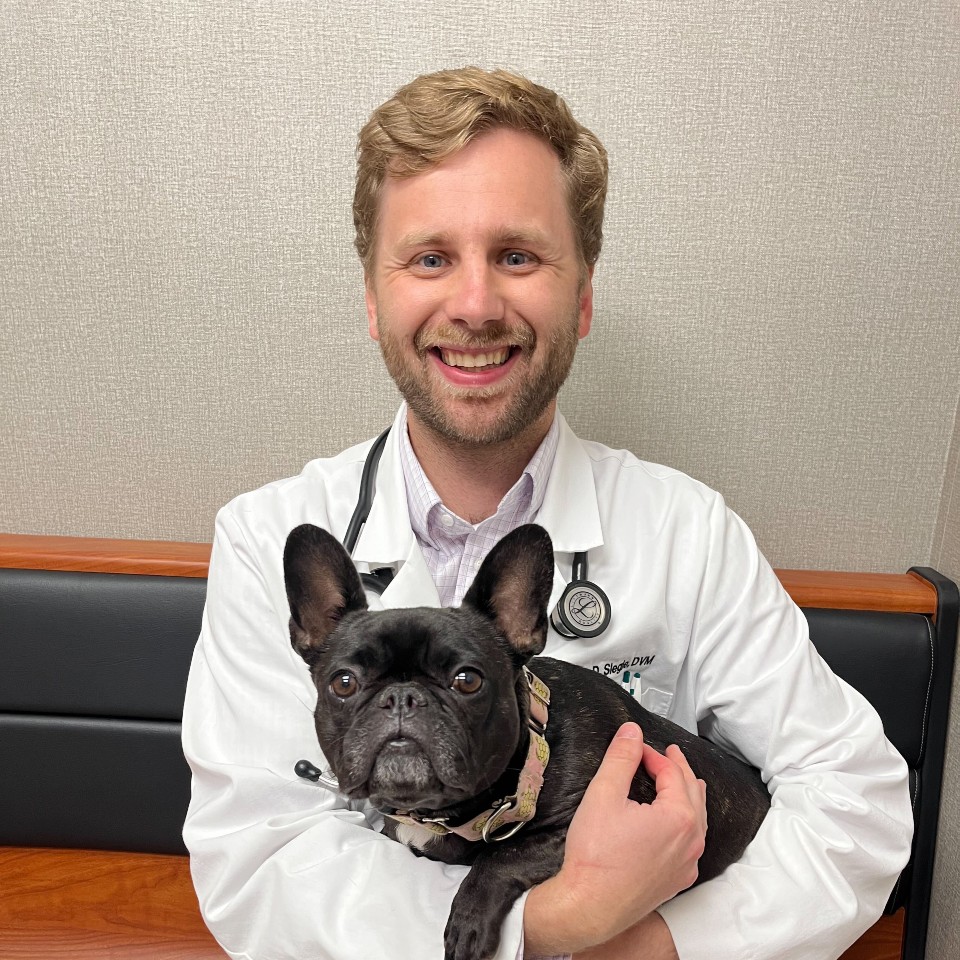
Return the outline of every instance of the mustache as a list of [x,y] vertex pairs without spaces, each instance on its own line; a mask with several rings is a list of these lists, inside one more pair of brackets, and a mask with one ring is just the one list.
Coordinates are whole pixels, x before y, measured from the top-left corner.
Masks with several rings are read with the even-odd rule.
[[494,324],[474,333],[457,326],[438,327],[427,330],[422,329],[414,336],[414,347],[421,354],[440,347],[483,350],[505,347],[519,347],[523,349],[530,349],[536,344],[536,335],[529,326],[512,326],[505,324]]

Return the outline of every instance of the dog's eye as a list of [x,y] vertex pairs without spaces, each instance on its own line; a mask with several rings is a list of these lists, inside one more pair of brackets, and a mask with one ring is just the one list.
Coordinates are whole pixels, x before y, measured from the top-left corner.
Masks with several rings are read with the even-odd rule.
[[478,672],[467,669],[463,669],[455,676],[451,685],[453,689],[463,694],[472,694],[477,692],[481,688],[483,680],[481,676]]
[[355,675],[350,672],[344,672],[333,679],[330,685],[330,689],[333,694],[339,698],[344,699],[348,698],[356,694],[359,688],[359,684]]

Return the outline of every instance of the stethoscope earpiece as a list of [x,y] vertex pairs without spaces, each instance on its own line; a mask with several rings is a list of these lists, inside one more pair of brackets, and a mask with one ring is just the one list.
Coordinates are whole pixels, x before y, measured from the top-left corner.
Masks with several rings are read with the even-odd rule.
[[572,580],[566,587],[549,619],[556,632],[567,639],[593,638],[604,632],[609,625],[611,616],[609,599],[601,588],[587,579],[587,564],[586,553],[578,553],[574,555]]

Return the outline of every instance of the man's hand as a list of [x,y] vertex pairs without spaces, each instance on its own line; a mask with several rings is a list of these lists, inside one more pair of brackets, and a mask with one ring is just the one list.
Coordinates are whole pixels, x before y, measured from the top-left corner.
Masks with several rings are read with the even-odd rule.
[[[524,913],[525,952],[544,955],[570,953],[605,943],[639,922],[658,906],[694,882],[706,832],[705,784],[696,778],[678,747],[669,747],[665,757],[643,743],[640,727],[630,722],[620,728],[582,800],[567,834],[564,862],[559,873],[530,891]],[[628,798],[630,786],[640,761],[655,781],[657,796],[651,804],[640,804]]]

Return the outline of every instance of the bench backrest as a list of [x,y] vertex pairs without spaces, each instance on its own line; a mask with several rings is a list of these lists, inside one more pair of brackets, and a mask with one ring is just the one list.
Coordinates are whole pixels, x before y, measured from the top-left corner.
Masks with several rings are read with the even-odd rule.
[[[0,767],[5,772],[0,794],[0,844],[184,853],[180,832],[189,797],[189,772],[180,750],[180,722],[186,676],[202,616],[208,548],[204,545],[141,544],[0,535]],[[903,958],[918,960],[924,956],[957,625],[957,586],[931,569],[921,568],[903,576],[779,571],[782,580],[806,614],[815,645],[834,671],[866,696],[881,714],[887,734],[910,765],[916,827],[913,855],[889,901],[888,912],[906,905]]]
[[3,568],[0,573],[0,769],[6,771],[0,789],[0,843],[21,846],[46,846],[186,853],[180,834],[190,794],[190,775],[179,744],[186,675],[200,626],[206,583],[205,579]]

